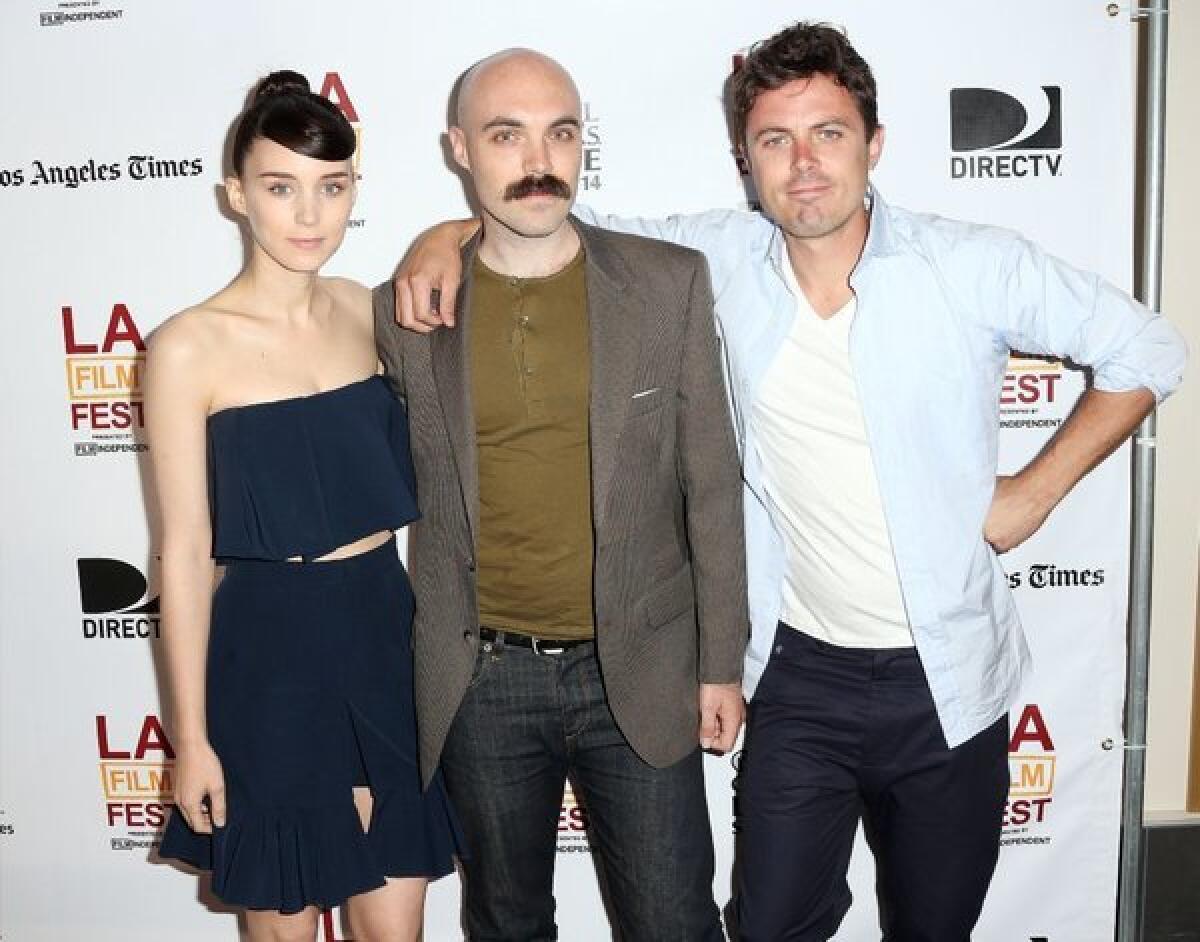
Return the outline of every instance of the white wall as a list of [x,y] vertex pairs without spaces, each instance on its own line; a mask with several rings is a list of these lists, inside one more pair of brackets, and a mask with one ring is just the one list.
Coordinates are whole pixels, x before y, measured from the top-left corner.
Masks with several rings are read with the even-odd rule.
[[1200,8],[1184,0],[1172,3],[1169,21],[1167,146],[1163,308],[1186,335],[1192,356],[1185,384],[1159,413],[1157,488],[1146,808],[1149,812],[1176,811],[1185,806],[1196,622],[1198,547],[1200,540],[1200,309],[1196,296],[1200,236],[1196,218],[1200,205],[1200,120],[1196,92],[1200,87]]

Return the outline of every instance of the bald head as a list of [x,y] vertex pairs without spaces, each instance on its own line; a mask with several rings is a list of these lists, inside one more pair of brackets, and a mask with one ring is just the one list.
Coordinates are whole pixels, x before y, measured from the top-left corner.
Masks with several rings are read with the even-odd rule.
[[528,247],[549,238],[573,237],[573,229],[562,230],[574,198],[582,160],[582,112],[579,94],[570,76],[557,62],[542,54],[528,49],[508,49],[480,61],[465,73],[459,85],[456,124],[447,130],[456,163],[469,173],[484,219],[484,247],[501,238],[514,238]]
[[456,111],[456,123],[463,128],[487,122],[505,109],[506,103],[518,101],[535,90],[560,99],[564,105],[570,103],[569,113],[578,118],[581,110],[579,93],[569,73],[555,60],[534,50],[513,47],[496,53],[476,63],[464,74],[459,87]]

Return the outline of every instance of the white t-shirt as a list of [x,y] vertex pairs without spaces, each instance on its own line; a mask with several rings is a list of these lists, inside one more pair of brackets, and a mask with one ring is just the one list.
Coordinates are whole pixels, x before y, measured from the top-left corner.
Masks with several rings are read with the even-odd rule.
[[793,326],[762,382],[753,412],[768,497],[787,552],[781,619],[796,629],[839,646],[862,648],[895,648],[913,645],[849,356],[849,336],[857,304],[854,298],[827,320],[816,314],[796,281],[789,263],[784,271],[798,308]]

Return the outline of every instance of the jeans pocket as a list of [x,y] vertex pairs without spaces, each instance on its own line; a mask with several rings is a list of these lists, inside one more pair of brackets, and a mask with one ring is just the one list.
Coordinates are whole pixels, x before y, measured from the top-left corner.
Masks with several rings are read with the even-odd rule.
[[763,698],[761,696],[766,690],[774,675],[778,673],[780,662],[784,655],[782,647],[777,641],[772,641],[767,661],[757,683],[753,694],[747,705],[751,705]]
[[499,656],[494,643],[490,642],[482,642],[478,648],[472,674],[466,689],[470,690],[477,686],[487,672],[488,665]]

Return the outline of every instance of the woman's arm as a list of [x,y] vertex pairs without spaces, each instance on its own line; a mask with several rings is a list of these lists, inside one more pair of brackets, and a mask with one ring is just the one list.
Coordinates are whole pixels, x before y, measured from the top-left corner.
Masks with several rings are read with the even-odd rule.
[[[211,399],[210,358],[203,355],[204,344],[191,321],[204,313],[193,311],[173,319],[155,332],[148,346],[145,383],[146,425],[160,525],[163,642],[173,713],[172,739],[176,748],[175,803],[191,828],[198,833],[211,833],[211,824],[224,824],[224,783],[220,764],[208,741],[205,714],[205,673],[214,572],[207,490],[206,423]],[[203,799],[208,798],[210,815],[204,808]]]

